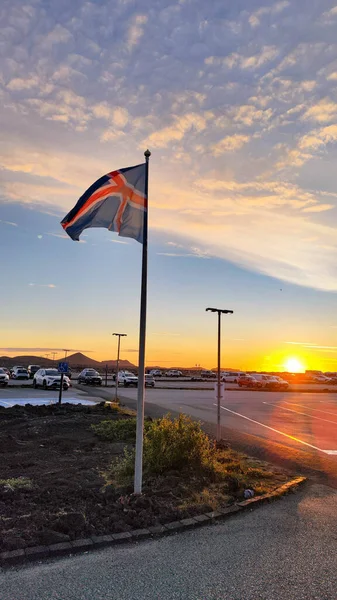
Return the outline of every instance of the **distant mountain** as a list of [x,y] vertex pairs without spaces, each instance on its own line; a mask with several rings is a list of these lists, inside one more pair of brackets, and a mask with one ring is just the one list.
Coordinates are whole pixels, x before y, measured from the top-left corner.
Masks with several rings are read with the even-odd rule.
[[[122,369],[131,368],[135,369],[138,367],[130,362],[131,361],[125,360],[120,360],[119,363],[119,367]],[[101,361],[100,365],[104,367],[107,365],[110,367],[116,367],[117,360],[105,360]]]
[[73,367],[77,366],[80,367],[96,367],[96,368],[101,366],[100,362],[90,358],[83,354],[79,352],[74,354],[70,355],[65,359],[60,359],[58,360],[63,360]]
[[9,367],[17,365],[21,365],[25,367],[32,364],[37,365],[49,366],[53,366],[55,363],[53,360],[39,356],[23,355],[12,357],[4,356],[0,357],[0,366],[4,366]]

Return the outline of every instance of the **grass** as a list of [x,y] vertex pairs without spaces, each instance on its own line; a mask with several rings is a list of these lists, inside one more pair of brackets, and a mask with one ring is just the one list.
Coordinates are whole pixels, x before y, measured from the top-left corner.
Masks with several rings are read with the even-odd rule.
[[20,477],[18,478],[0,479],[0,487],[3,487],[4,489],[9,491],[13,491],[21,489],[32,489],[33,485],[32,481],[28,478],[24,477]]

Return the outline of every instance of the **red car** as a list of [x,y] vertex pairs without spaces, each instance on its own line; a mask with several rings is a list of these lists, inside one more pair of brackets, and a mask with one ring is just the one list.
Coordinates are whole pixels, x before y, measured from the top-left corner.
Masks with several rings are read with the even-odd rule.
[[238,383],[239,387],[250,388],[261,388],[262,386],[261,382],[257,381],[253,376],[249,375],[244,375],[239,378]]

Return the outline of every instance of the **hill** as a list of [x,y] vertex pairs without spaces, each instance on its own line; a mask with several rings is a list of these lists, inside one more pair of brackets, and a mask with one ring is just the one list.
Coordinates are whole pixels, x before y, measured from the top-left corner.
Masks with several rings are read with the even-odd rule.
[[[130,362],[131,361],[125,360],[121,360],[120,358],[119,365],[120,369],[128,369],[132,368],[134,369],[138,367]],[[108,364],[108,367],[116,367],[116,360],[105,360],[101,361],[100,365],[104,367]]]
[[45,358],[40,356],[26,355],[21,355],[13,357],[4,356],[0,357],[0,366],[4,366],[9,367],[17,365],[21,365],[25,367],[32,364],[47,366],[52,366],[55,364],[53,360]]
[[68,356],[65,360],[72,367],[76,367],[74,366],[81,367],[101,367],[101,363],[79,352]]

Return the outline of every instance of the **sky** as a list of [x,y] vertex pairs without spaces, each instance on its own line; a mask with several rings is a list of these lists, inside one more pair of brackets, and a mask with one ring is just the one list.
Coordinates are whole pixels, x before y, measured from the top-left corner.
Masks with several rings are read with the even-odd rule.
[[0,22],[3,35],[0,45],[0,229],[1,267],[0,298],[1,322],[0,355],[40,354],[65,348],[83,351],[98,361],[116,357],[115,330],[128,334],[122,341],[122,357],[137,363],[141,256],[141,245],[103,229],[87,230],[78,244],[65,235],[59,223],[81,195],[101,174],[143,162],[146,148],[151,149],[149,193],[149,278],[147,338],[147,363],[168,366],[216,366],[216,316],[204,311],[209,305],[233,310],[234,314],[223,317],[222,366],[246,370],[284,370],[290,359],[297,359],[303,368],[337,371],[337,238],[336,233],[337,215],[337,9],[336,0],[264,0],[181,0],[176,2],[124,0],[98,1],[2,0]]

